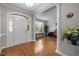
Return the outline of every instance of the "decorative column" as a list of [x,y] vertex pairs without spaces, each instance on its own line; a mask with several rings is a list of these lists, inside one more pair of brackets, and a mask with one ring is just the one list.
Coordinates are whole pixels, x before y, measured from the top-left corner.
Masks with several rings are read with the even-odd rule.
[[34,31],[33,30],[34,34],[34,41],[36,41],[36,37],[35,33],[36,35],[35,30],[35,24],[36,16],[34,16],[34,29],[33,27]]
[[56,49],[59,53],[60,44],[61,38],[62,40],[61,35],[62,35],[61,32],[62,32],[61,27],[61,4],[58,4],[56,5],[57,9],[57,49]]

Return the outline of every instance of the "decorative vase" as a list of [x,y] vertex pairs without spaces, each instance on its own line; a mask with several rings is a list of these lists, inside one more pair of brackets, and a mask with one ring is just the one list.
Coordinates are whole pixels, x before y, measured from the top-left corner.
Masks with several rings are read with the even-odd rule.
[[76,38],[72,38],[71,41],[72,46],[73,45],[77,45],[77,41]]
[[75,34],[77,33],[72,33],[71,40],[71,44],[73,45],[77,45],[77,41],[78,39],[76,35]]

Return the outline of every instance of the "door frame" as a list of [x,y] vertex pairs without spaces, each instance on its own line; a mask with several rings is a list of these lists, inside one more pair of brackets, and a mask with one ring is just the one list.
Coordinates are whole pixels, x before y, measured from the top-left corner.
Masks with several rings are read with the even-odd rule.
[[[16,15],[21,16],[27,18],[27,21],[30,21],[30,17],[29,16],[19,12],[11,12],[7,14],[7,41],[8,39],[8,25],[9,21],[8,23],[9,19],[9,16],[12,15]],[[7,47],[8,47],[16,45],[23,43],[26,43],[24,42],[17,43],[10,45],[8,44],[8,40],[6,46]],[[31,25],[31,24],[30,23],[30,25]],[[13,27],[14,27],[14,26],[13,25]],[[14,33],[14,30],[13,31]],[[14,34],[13,35],[14,37]],[[14,42],[14,41],[13,40],[13,42]]]
[[[62,38],[62,26],[61,21],[62,23],[61,18],[61,9],[62,3],[59,3],[56,5],[57,9],[57,47],[55,52],[59,53],[59,54],[63,55],[61,51],[60,50],[60,42]],[[60,36],[60,34],[61,34],[61,35]]]
[[[61,52],[59,50],[59,43],[60,45],[59,41],[60,41],[62,37],[63,36],[59,34],[62,32],[61,25],[62,27],[61,20],[61,7],[62,3],[58,3],[55,5],[57,9],[57,43],[56,52],[60,53],[61,55]],[[34,41],[36,41],[35,30],[35,22],[36,16],[34,16]]]

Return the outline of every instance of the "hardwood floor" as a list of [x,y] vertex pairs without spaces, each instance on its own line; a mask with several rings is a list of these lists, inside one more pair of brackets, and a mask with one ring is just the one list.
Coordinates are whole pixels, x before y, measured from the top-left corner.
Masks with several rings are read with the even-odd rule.
[[38,38],[35,42],[31,42],[18,45],[7,48],[3,49],[2,52],[3,52],[5,56],[60,56],[60,54],[56,53],[55,54],[56,46],[56,38],[54,37],[40,37],[42,38]]

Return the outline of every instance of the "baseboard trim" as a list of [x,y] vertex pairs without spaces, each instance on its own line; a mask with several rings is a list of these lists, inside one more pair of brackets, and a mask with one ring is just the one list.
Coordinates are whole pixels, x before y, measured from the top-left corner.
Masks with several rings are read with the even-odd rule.
[[57,49],[54,51],[62,56],[65,56],[62,52]]
[[7,45],[3,47],[0,48],[0,54],[2,50],[3,49],[13,46],[25,43],[34,42],[35,42],[35,40],[32,40],[25,42],[26,41],[18,43],[17,44]]

